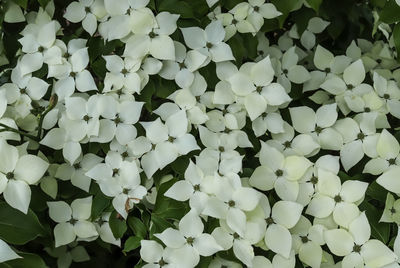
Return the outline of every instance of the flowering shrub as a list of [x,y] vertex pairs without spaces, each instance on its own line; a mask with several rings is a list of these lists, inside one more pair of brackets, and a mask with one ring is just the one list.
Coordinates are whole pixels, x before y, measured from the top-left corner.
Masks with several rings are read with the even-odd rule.
[[400,0],[357,1],[353,0],[160,0],[7,0],[0,3],[0,251],[0,267],[177,267],[331,268],[391,268],[400,267],[400,200],[400,131],[400,66],[397,55],[400,47]]

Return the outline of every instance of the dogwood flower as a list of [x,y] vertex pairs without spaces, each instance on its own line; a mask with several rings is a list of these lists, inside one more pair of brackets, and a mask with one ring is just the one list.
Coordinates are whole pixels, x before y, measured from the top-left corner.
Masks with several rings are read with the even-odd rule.
[[[193,266],[197,265],[201,256],[210,256],[223,249],[215,240],[213,236],[204,232],[204,225],[202,222],[200,217],[194,211],[190,211],[179,221],[179,229],[168,228],[161,233],[154,235],[158,238],[168,247],[175,249],[185,249],[185,253],[190,255],[191,262]],[[175,252],[176,256],[185,259],[188,258],[179,254],[184,252]]]
[[69,206],[66,202],[62,201],[47,202],[49,209],[49,215],[51,219],[58,223],[57,224],[54,229],[55,243],[55,247],[57,247],[71,243],[78,237],[78,239],[90,239],[98,235],[94,224],[88,219],[90,219],[92,203],[92,195],[86,198],[76,199]]
[[341,184],[340,178],[333,173],[323,169],[318,169],[318,182],[316,190],[316,193],[308,205],[306,212],[308,214],[318,218],[323,218],[328,217],[332,213],[334,221],[341,226],[348,228],[349,225],[352,220],[359,216],[360,212],[356,204],[362,200],[363,200],[368,183],[355,180],[348,180]]
[[299,107],[289,108],[292,120],[293,126],[295,130],[301,133],[311,133],[321,146],[322,149],[333,150],[340,150],[343,144],[343,139],[340,133],[332,127],[335,123],[337,119],[338,115],[336,108],[337,106],[335,102],[334,104],[323,105],[315,112],[310,108],[305,106]]
[[160,12],[155,18],[156,22],[155,26],[142,33],[137,33],[132,36],[127,40],[123,56],[129,56],[134,59],[141,59],[148,54],[152,56],[157,59],[164,60],[175,60],[175,49],[173,41],[169,36],[177,29],[176,22],[180,16],[166,12]]
[[67,7],[64,17],[68,20],[74,23],[82,22],[82,26],[85,30],[87,32],[92,36],[95,32],[97,28],[97,20],[102,18],[106,15],[106,11],[104,6],[104,2],[100,0],[80,0],[77,2],[75,1],[70,3]]
[[12,207],[19,210],[24,213],[27,214],[31,198],[31,190],[29,186],[37,183],[43,176],[49,166],[47,162],[38,156],[24,153],[13,146],[8,144],[5,140],[1,138],[0,143],[0,190],[6,202]]
[[94,221],[96,228],[100,238],[105,242],[119,246],[121,245],[121,241],[120,238],[116,239],[113,234],[109,224],[109,219],[111,214],[112,213],[108,212],[107,213],[103,213],[96,221]]
[[274,189],[279,197],[284,200],[291,201],[295,201],[299,193],[299,185],[298,181],[312,165],[310,161],[304,157],[294,155],[286,157],[275,148],[270,146],[262,141],[259,157],[261,165],[255,169],[249,180],[250,185],[263,191]]
[[386,222],[390,223],[394,222],[398,224],[400,224],[400,199],[396,200],[395,199],[392,194],[388,193],[386,198],[385,207],[381,217],[379,221],[382,222]]
[[208,57],[215,62],[229,61],[234,59],[231,49],[227,44],[223,42],[225,35],[225,31],[220,21],[214,21],[207,25],[207,26],[204,30],[198,27],[181,28],[182,33],[186,44],[189,48],[196,50]]
[[338,229],[326,230],[324,233],[325,240],[328,247],[333,254],[344,257],[342,261],[342,267],[360,267],[364,266],[373,267],[382,267],[395,261],[397,257],[387,246],[380,241],[375,239],[370,240],[371,230],[364,211],[358,217],[351,222],[348,231],[344,229]]
[[376,146],[377,146],[376,150],[378,155],[377,157],[372,159],[367,162],[364,168],[363,172],[368,173],[375,175],[381,174],[391,167],[400,163],[398,159],[400,150],[400,146],[396,138],[390,133],[385,129],[383,129],[379,136]]

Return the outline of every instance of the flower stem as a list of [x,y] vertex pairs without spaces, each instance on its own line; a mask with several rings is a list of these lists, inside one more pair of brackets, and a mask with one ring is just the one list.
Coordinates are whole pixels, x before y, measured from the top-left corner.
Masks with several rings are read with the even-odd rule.
[[0,127],[3,127],[3,129],[0,129],[0,132],[10,131],[11,132],[17,133],[21,135],[31,139],[35,141],[39,142],[39,139],[35,136],[25,132],[19,130],[8,126],[2,123],[0,123]]

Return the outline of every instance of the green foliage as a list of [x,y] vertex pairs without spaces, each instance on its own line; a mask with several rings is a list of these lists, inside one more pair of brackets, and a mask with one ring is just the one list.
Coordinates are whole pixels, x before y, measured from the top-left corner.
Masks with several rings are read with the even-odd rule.
[[30,208],[27,215],[11,207],[5,202],[0,202],[0,238],[11,244],[21,245],[26,243],[34,239],[39,236],[46,236],[47,234],[44,228],[39,221],[38,217]]

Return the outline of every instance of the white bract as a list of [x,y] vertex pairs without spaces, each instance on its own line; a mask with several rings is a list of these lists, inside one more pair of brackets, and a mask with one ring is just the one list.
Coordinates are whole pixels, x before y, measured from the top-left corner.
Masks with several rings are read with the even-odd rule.
[[63,201],[47,202],[49,209],[49,215],[57,224],[54,229],[55,245],[57,247],[68,244],[74,241],[76,238],[86,240],[90,240],[98,236],[95,226],[90,220],[92,203],[92,196],[80,199],[76,199],[69,205]]

